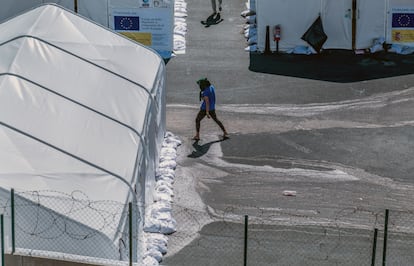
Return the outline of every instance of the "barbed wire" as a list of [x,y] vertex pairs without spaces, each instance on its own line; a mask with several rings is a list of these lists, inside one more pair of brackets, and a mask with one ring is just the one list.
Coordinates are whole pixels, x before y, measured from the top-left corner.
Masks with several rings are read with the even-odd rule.
[[[329,215],[320,209],[311,211],[253,206],[224,206],[223,210],[207,207],[200,209],[174,204],[173,215],[177,222],[177,231],[169,237],[169,253],[178,254],[184,247],[188,253],[194,252],[199,256],[203,251],[213,258],[223,256],[223,250],[234,250],[225,262],[231,265],[240,263],[240,252],[243,248],[244,229],[244,218],[248,215],[249,227],[249,252],[257,259],[267,263],[275,255],[279,264],[292,263],[291,258],[283,258],[281,252],[288,251],[297,256],[309,256],[309,250],[313,251],[312,258],[319,262],[324,261],[329,263],[334,260],[345,261],[351,264],[361,260],[369,261],[373,236],[372,232],[376,228],[384,230],[385,210],[371,209],[360,206],[329,210]],[[121,227],[119,222],[128,215],[128,206],[123,203],[105,200],[92,200],[80,190],[67,193],[50,190],[15,192],[16,230],[21,238],[25,236],[32,241],[40,239],[60,242],[68,238],[78,241],[88,240],[103,234],[120,236],[119,248],[127,255],[128,228]],[[414,210],[391,210],[388,228],[397,243],[414,240]],[[1,198],[0,209],[5,216],[10,216],[10,199]],[[272,255],[269,250],[271,246],[278,247],[281,251]],[[399,259],[400,253],[390,252],[392,258]],[[354,246],[352,239],[358,239],[358,251]],[[405,244],[412,247],[414,243],[409,242]],[[167,261],[172,258],[167,253]]]
[[[97,201],[89,199],[87,195],[81,191],[77,190],[69,194],[62,192],[50,190],[44,190],[40,191],[21,191],[15,193],[15,210],[17,221],[25,221],[17,218],[21,216],[30,216],[30,223],[22,223],[16,222],[16,229],[28,235],[44,239],[56,239],[65,235],[76,240],[84,240],[95,236],[104,232],[110,231],[116,234],[124,233],[119,229],[119,221],[128,214],[128,209],[125,204],[118,202],[105,200]],[[77,224],[76,218],[81,218],[90,224],[94,225],[93,229],[87,226],[82,227]],[[10,205],[10,198],[1,207],[5,215],[9,215]]]

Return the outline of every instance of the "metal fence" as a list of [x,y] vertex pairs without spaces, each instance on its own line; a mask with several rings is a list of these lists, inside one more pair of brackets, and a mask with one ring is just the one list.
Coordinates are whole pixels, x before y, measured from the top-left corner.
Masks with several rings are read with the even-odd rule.
[[[169,235],[168,252],[161,264],[170,266],[203,265],[225,266],[240,265],[312,265],[318,266],[331,265],[397,265],[405,266],[414,265],[414,211],[376,210],[369,210],[359,207],[337,210],[329,217],[322,215],[323,210],[300,214],[293,212],[287,213],[283,210],[254,207],[249,208],[232,206],[221,212],[213,209],[201,210],[191,209],[174,205],[172,214],[177,221],[176,233]],[[135,205],[104,201],[92,201],[80,192],[75,192],[69,195],[53,191],[11,192],[9,198],[0,193],[1,259],[4,266],[4,253],[44,257],[102,265],[140,265],[137,252],[139,243],[138,230],[133,225]],[[119,243],[113,243],[113,239],[119,239]]]
[[138,244],[139,240],[138,229],[139,216],[138,207],[131,203],[127,204],[110,201],[93,201],[79,191],[74,191],[71,195],[55,191],[10,191],[9,195],[3,190],[0,196],[0,212],[2,219],[1,249],[3,261],[5,253],[27,256],[33,256],[101,265],[131,265],[138,262]]
[[318,266],[347,265],[351,266],[366,265],[392,265],[407,266],[414,265],[414,214],[410,211],[393,211],[383,210],[373,211],[357,207],[337,210],[331,218],[322,217],[319,212],[309,215],[287,215],[279,210],[273,210],[258,208],[252,208],[249,212],[249,216],[241,214],[246,208],[231,207],[220,213],[211,211],[198,210],[174,206],[174,216],[178,223],[177,232],[169,237],[169,250],[162,264],[170,266],[197,265],[227,266],[238,265],[266,266],[271,265],[290,265],[294,266],[313,265]]
[[386,251],[384,260],[386,261],[386,265],[414,265],[414,211],[394,211],[390,210],[389,212],[388,223],[387,227],[388,227],[386,240]]
[[5,257],[4,240],[4,216],[2,213],[0,216],[0,242],[1,250],[0,248],[1,253],[1,257],[0,261],[1,263],[0,265],[3,266],[5,265]]

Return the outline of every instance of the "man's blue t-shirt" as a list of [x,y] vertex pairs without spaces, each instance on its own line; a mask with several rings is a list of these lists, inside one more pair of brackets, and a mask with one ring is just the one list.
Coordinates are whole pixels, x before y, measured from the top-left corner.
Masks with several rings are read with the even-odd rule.
[[[210,86],[203,90],[201,94],[202,98],[203,98],[206,96],[208,97],[209,101],[209,110],[215,110],[215,100],[216,102],[215,95],[215,90],[213,85],[210,85]],[[200,109],[202,110],[206,110],[206,104],[204,100],[203,100]]]

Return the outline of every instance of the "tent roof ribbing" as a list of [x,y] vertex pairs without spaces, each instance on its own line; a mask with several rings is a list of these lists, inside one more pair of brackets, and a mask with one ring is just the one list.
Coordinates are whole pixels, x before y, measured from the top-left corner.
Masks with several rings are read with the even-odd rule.
[[159,73],[164,71],[165,66],[161,58],[153,51],[147,48],[58,6],[47,4],[34,9],[0,24],[0,129],[0,179],[3,187],[27,190],[36,190],[47,189],[70,193],[78,189],[94,200],[104,199],[125,202],[132,197],[138,164],[144,150],[141,133],[146,126],[149,107],[154,100],[152,94],[160,81]]

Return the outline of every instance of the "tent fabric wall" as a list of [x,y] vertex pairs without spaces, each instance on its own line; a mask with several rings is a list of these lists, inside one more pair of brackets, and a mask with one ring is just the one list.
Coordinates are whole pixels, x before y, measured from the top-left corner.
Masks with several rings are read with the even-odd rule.
[[[139,16],[143,21],[146,17],[150,18],[163,19],[159,25],[160,27],[145,27],[145,22],[141,23],[141,30],[137,31],[132,31],[133,35],[141,31],[148,33],[152,36],[149,42],[142,42],[147,44],[157,51],[162,56],[166,59],[171,57],[173,50],[174,9],[173,6],[173,1],[167,1],[169,8],[159,7],[161,8],[141,8],[142,1],[130,0],[76,0],[76,12],[80,15],[108,28],[114,28],[114,23],[113,19],[114,13],[122,9],[127,9],[128,11],[138,12],[133,16]],[[0,10],[0,22],[10,18],[28,10],[28,9],[33,8],[45,3],[54,3],[73,11],[75,10],[75,0],[2,0],[2,7]],[[138,36],[135,40],[143,41]],[[162,29],[156,29],[161,27]]]
[[42,0],[32,0],[28,1],[24,0],[2,0],[0,11],[0,22],[10,18],[11,17],[23,12],[28,9],[32,8],[33,6],[42,4]]
[[78,0],[78,13],[85,17],[86,17],[92,20],[101,25],[108,26],[109,24],[109,17],[108,13],[109,7],[109,0],[105,1],[101,0]]
[[358,1],[357,12],[357,17],[356,42],[356,49],[362,49],[373,46],[373,40],[377,38],[386,36],[386,26],[387,16],[386,12],[387,8],[387,1]]
[[[264,51],[266,38],[266,26],[269,25],[271,29],[270,33],[272,36],[272,29],[275,25],[280,24],[282,31],[279,47],[281,51],[286,51],[297,46],[310,46],[300,38],[320,14],[322,21],[324,30],[328,37],[323,47],[325,49],[352,49],[352,0],[311,0],[307,1],[293,0],[256,0],[258,43],[258,51]],[[388,36],[390,28],[389,18],[390,8],[393,6],[414,6],[413,2],[409,0],[357,0],[355,43],[355,49],[364,49],[372,46],[375,39]],[[276,45],[271,36],[270,49],[275,51]],[[390,44],[390,38],[386,39]]]
[[299,45],[306,45],[306,42],[300,39],[303,34],[316,18],[320,10],[320,0],[297,1],[294,4],[292,0],[256,0],[257,23],[258,45],[258,49],[263,52],[265,48],[266,26],[270,24],[270,42],[271,50],[275,50],[276,45],[272,37],[273,29],[271,28],[275,25],[280,24],[282,29],[281,35],[282,37],[278,47],[283,51]]
[[52,0],[54,1],[48,0],[1,0],[0,17],[0,22],[27,11],[32,8],[43,4],[52,2],[59,5],[64,7],[73,11],[74,9],[74,0]]
[[[321,14],[322,21],[325,33],[327,34],[328,38],[323,47],[323,48],[346,49],[352,49],[352,36],[351,32],[352,24],[352,16],[351,12],[352,8],[352,0],[324,0],[320,2],[321,4],[319,13]],[[313,14],[314,17],[317,14]]]
[[[105,200],[125,203],[133,201],[142,206],[152,203],[152,191],[155,181],[155,170],[158,166],[159,153],[165,132],[165,65],[161,57],[153,51],[126,38],[58,6],[49,4],[41,6],[0,24],[0,122],[0,183],[3,189],[34,190],[52,190],[70,194],[74,191],[81,191],[92,200]],[[93,221],[77,217],[79,223],[91,228],[97,227]],[[119,235],[113,232],[106,235],[117,248]],[[119,257],[119,254],[108,254],[110,258]],[[125,217],[121,218],[119,228],[125,221]],[[141,209],[141,219],[145,215]]]

